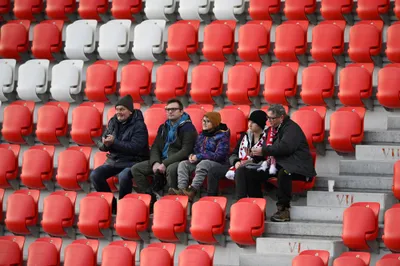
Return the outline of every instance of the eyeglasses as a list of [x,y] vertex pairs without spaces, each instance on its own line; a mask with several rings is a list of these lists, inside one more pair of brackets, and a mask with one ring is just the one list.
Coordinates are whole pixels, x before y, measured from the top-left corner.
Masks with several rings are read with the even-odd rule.
[[271,121],[272,120],[274,120],[280,117],[268,117],[267,119]]
[[178,110],[182,110],[179,108],[165,108],[165,111],[168,112],[174,112]]
[[208,124],[206,123],[211,123],[211,121],[207,120],[202,120],[202,123]]

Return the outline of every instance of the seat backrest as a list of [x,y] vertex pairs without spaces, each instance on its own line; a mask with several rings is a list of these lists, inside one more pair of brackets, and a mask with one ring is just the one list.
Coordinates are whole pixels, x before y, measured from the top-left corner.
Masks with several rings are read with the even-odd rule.
[[107,60],[114,60],[123,61],[119,54],[128,52],[130,39],[130,34],[131,20],[111,20],[100,27],[99,47],[97,49],[101,58]]
[[54,238],[46,237],[44,238],[39,238],[33,243],[29,246],[28,254],[28,258],[27,265],[31,266],[38,265],[58,265],[60,262],[60,251],[62,243],[62,238]]
[[94,52],[95,48],[95,35],[97,24],[97,20],[77,20],[68,25],[66,29],[66,38],[64,50],[66,55],[69,59],[77,59],[87,61],[90,59],[85,55]]
[[7,95],[12,92],[13,92],[14,88],[14,81],[16,77],[15,69],[16,65],[16,60],[14,59],[0,59],[0,101],[8,101]]
[[163,51],[164,47],[164,37],[163,33],[165,28],[166,22],[165,20],[146,20],[141,23],[135,27],[134,32],[134,40],[132,49],[134,56],[137,60],[148,60],[153,62],[157,61],[155,54],[159,54]]
[[84,63],[83,60],[63,60],[52,68],[52,78],[50,91],[53,98],[58,101],[73,102],[75,101],[75,96],[79,94],[81,91],[82,71]]
[[28,61],[24,64],[19,67],[18,74],[18,83],[16,91],[21,100],[40,102],[41,100],[40,96],[46,93],[47,89],[48,81],[48,76],[49,60],[43,59],[34,59]]

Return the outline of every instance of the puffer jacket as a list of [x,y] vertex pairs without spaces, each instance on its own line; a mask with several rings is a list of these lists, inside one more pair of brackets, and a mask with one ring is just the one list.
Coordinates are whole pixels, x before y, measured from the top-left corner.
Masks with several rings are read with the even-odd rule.
[[230,131],[225,124],[221,123],[216,129],[213,133],[201,133],[198,137],[195,145],[194,152],[196,156],[198,161],[205,160],[209,160],[221,163],[225,163],[228,159],[229,151]]

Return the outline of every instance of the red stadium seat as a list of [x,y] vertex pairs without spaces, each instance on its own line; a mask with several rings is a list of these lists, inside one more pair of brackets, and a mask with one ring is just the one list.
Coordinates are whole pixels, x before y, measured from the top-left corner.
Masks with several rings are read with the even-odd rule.
[[382,45],[382,39],[383,21],[360,21],[355,25],[351,27],[349,37],[349,46],[348,53],[350,58],[353,62],[360,63],[374,63],[380,66],[381,62],[381,57],[380,57]]
[[109,6],[108,0],[80,0],[79,2],[79,6],[78,10],[79,16],[83,19],[94,19],[98,21],[104,20],[102,18],[108,11],[108,4]]
[[376,266],[400,266],[400,255],[398,254],[386,254],[378,261],[377,262]]
[[[293,260],[292,265],[293,266],[328,266],[329,260],[330,255],[328,251],[324,250],[304,250]],[[317,258],[319,259],[314,259]]]
[[264,75],[265,73],[264,89],[263,94],[266,101],[271,104],[277,104],[290,105],[294,107],[297,105],[297,100],[295,99],[297,91],[297,75],[299,64],[294,62],[292,63],[277,63],[270,67],[265,70]]
[[143,7],[142,0],[114,0],[112,3],[111,12],[112,16],[116,19],[131,19],[135,18],[137,20],[136,21],[140,22],[138,16],[142,10]]
[[14,20],[9,22],[1,27],[0,38],[0,56],[4,58],[8,58],[12,59],[21,60],[21,56],[23,53],[27,53],[28,49],[29,41],[29,33],[30,21],[26,20]]
[[205,58],[209,61],[228,61],[232,65],[235,61],[234,55],[235,37],[234,39],[236,25],[236,21],[228,21],[216,20],[210,24],[205,27],[204,32],[204,38],[202,52]]
[[[331,146],[335,151],[342,153],[353,153],[355,150],[355,145],[360,144],[364,137],[364,118],[366,110],[362,107],[342,107],[332,114],[330,118],[330,135],[328,139]],[[345,127],[342,125],[346,125]]]
[[256,243],[255,239],[260,236],[264,233],[265,219],[266,200],[259,198],[243,198],[236,203],[231,206],[230,215],[230,225],[229,234],[232,240],[236,243],[240,245],[255,245]]
[[343,214],[343,227],[342,238],[345,245],[351,249],[360,250],[369,250],[370,246],[368,245],[368,241],[375,241],[378,235],[379,230],[378,223],[378,219],[380,207],[380,204],[375,202],[358,202],[360,203],[355,203],[345,210]]
[[364,252],[344,252],[334,261],[333,266],[345,266],[349,265],[354,266],[369,266],[370,264],[370,257],[371,257],[370,253]]
[[300,94],[302,99],[304,103],[308,105],[323,106],[328,106],[333,109],[335,105],[335,102],[333,98],[335,90],[335,81],[336,63],[314,63],[308,67],[303,70],[302,77],[302,88]]
[[190,231],[193,238],[200,243],[206,243],[211,244],[220,243],[223,245],[225,242],[224,234],[225,220],[225,213],[227,201],[226,197],[204,197],[192,205],[192,214]]
[[30,234],[38,235],[38,228],[36,228],[38,217],[38,202],[40,194],[39,190],[18,190],[8,197],[7,204],[7,209],[5,223],[7,230],[15,234],[27,235]]
[[37,16],[43,11],[43,0],[14,0],[14,5],[13,12],[16,18],[19,19],[24,19],[32,21],[37,20]]
[[264,20],[262,21],[250,21],[245,25],[241,26],[239,30],[239,37],[238,48],[237,52],[240,58],[245,61],[255,61],[257,62],[264,61],[269,64],[270,35],[270,31],[272,26],[272,22]]
[[197,53],[198,47],[198,32],[200,25],[200,21],[190,20],[181,20],[171,25],[168,30],[168,46],[166,50],[167,54],[172,60],[181,61],[192,61],[198,64],[199,58]]
[[75,237],[75,233],[73,228],[75,216],[75,205],[77,193],[73,191],[55,191],[45,198],[44,201],[43,214],[41,224],[43,231],[50,235],[62,237],[65,236]]
[[66,137],[68,129],[68,113],[70,104],[67,102],[48,102],[38,110],[38,118],[37,125],[35,133],[40,142],[47,144],[54,145],[62,143],[65,147],[69,144],[69,140]]
[[56,177],[58,183],[63,189],[70,190],[82,190],[88,191],[87,182],[89,174],[90,169],[89,164],[89,160],[91,151],[91,147],[83,147],[75,146],[66,149],[59,154],[58,159],[58,169]]
[[215,251],[215,247],[210,245],[192,245],[190,246],[189,246],[180,253],[178,262],[178,266],[194,265],[201,266],[212,266],[213,264],[213,260]]
[[163,197],[154,204],[154,212],[152,230],[155,237],[162,241],[175,242],[180,241],[183,243],[187,243],[187,236],[185,232],[186,228],[187,216],[188,196],[181,196],[169,195]]
[[[346,106],[364,106],[369,109],[373,108],[372,102],[370,97],[372,96],[372,76],[374,68],[374,64],[363,64],[352,64],[348,65],[340,71],[340,81],[339,88],[338,97],[342,103]],[[357,79],[353,78],[357,75]]]
[[222,118],[222,123],[225,123],[230,130],[231,134],[230,139],[230,150],[233,151],[233,150],[236,146],[236,145],[240,138],[240,135],[248,130],[247,118],[248,116],[241,110],[236,106],[232,106],[230,107],[225,107],[224,109],[220,110],[221,120]]
[[[11,0],[0,0],[0,15],[2,14],[6,14],[10,12],[11,6]],[[1,15],[0,18],[1,20]]]
[[400,231],[398,226],[398,222],[400,218],[400,204],[397,204],[393,205],[391,209],[390,209],[385,212],[384,221],[384,233],[382,237],[383,241],[385,244],[385,246],[393,252],[400,252]]
[[[94,156],[94,161],[93,170],[100,166],[104,164],[107,158],[107,152],[103,152],[99,151]],[[114,176],[107,179],[107,182],[112,192],[114,192],[118,191],[118,187],[117,187],[119,183],[118,178],[117,176]],[[109,109],[112,110],[113,108]]]
[[357,3],[357,10],[356,10],[358,17],[362,20],[386,20],[385,16],[387,16],[390,8],[390,0],[376,0],[372,1],[368,0],[358,0]]
[[307,37],[308,21],[287,21],[284,22],[276,28],[275,47],[274,51],[275,55],[279,61],[288,62],[296,62],[300,61],[301,63],[306,65],[307,61],[305,54],[307,50]]
[[[60,20],[46,20],[35,26],[34,29],[32,47],[32,53],[35,58],[40,59],[45,59],[52,60],[56,59],[53,53],[59,53],[63,47],[62,40],[62,33],[64,21]],[[62,57],[58,55],[57,59],[62,59]]]
[[22,266],[24,262],[23,259],[23,250],[25,241],[25,237],[21,236],[0,236],[0,265],[5,265]]
[[393,183],[392,190],[395,197],[399,200],[400,200],[400,160],[398,161],[396,161],[396,163],[394,165]]
[[190,95],[192,100],[197,103],[202,104],[214,104],[216,103],[223,106],[223,99],[222,95],[224,86],[223,82],[224,62],[203,62],[197,66],[193,68],[191,76],[191,84]]
[[0,221],[3,221],[3,200],[5,192],[5,190],[1,188],[0,189]]
[[76,12],[76,1],[74,0],[46,0],[46,12],[47,16],[51,19],[70,20],[71,15]]
[[118,61],[100,60],[95,62],[95,63],[88,67],[86,75],[86,84],[85,93],[88,99],[92,101],[107,102],[115,95],[116,89],[116,84],[117,80],[116,75],[118,67]]
[[188,106],[185,110],[185,112],[190,116],[191,120],[197,131],[199,133],[203,130],[202,127],[202,120],[206,112],[210,112],[213,111],[214,107],[213,105],[199,105],[196,104]]
[[316,61],[323,62],[332,62],[344,65],[344,32],[346,24],[344,21],[321,21],[317,26],[313,28],[312,35],[312,48],[310,52],[312,56]]
[[62,239],[60,238],[42,237],[44,238],[39,238],[34,241],[29,247],[28,254],[27,266],[48,265],[60,266],[60,252],[62,243]]
[[348,24],[352,25],[354,20],[353,17],[352,13],[353,7],[353,0],[321,0],[321,7],[320,12],[322,16],[325,20],[345,20]]
[[176,248],[175,244],[169,243],[152,243],[142,250],[140,254],[140,266],[160,266],[158,265],[173,266],[174,264],[174,258],[175,248]]
[[80,239],[74,241],[66,247],[64,255],[64,266],[97,266],[97,253],[99,246],[99,240],[94,240]]
[[144,120],[148,130],[149,138],[149,145],[151,146],[153,143],[157,135],[158,129],[160,125],[165,123],[167,116],[164,107],[158,106],[154,106],[154,105],[145,111],[144,116]]
[[316,0],[286,0],[285,3],[284,13],[287,19],[290,20],[308,20],[312,23],[317,25],[317,20],[315,15],[316,7]]
[[137,243],[135,242],[118,240],[111,243],[103,249],[102,256],[102,261],[101,266],[112,266],[116,265],[133,266],[135,265],[135,258]]
[[131,61],[130,63],[122,68],[120,86],[119,93],[122,97],[127,95],[131,95],[135,103],[143,103],[149,100],[152,87],[152,76],[153,62],[149,61]]
[[386,51],[386,55],[389,60],[394,63],[400,63],[400,22],[395,22],[388,28],[387,33]]
[[0,158],[1,156],[0,165],[0,188],[7,188],[12,187],[15,189],[19,189],[19,180],[17,180],[17,176],[19,167],[18,164],[18,160],[20,149],[20,145],[4,144],[0,144]]
[[113,198],[113,194],[105,192],[92,192],[80,201],[79,222],[78,220],[77,226],[82,234],[83,234],[87,237],[94,238],[102,238],[104,237],[108,239],[112,239],[112,232],[110,231],[111,217],[111,206]]
[[280,0],[250,0],[249,3],[249,7],[248,11],[250,15],[253,20],[271,20],[278,15],[279,15],[280,9],[280,4],[281,6]]
[[260,74],[262,63],[260,62],[239,62],[229,70],[228,77],[228,81],[226,94],[228,99],[234,104],[251,105],[253,102],[255,106],[259,106],[260,104],[259,94],[260,88]]
[[78,106],[74,108],[72,116],[72,129],[70,133],[72,140],[76,143],[80,145],[94,145],[94,139],[101,137],[103,125],[103,119],[104,103],[98,102],[85,102]]
[[161,102],[166,102],[172,98],[181,97],[186,95],[187,85],[187,74],[189,66],[189,62],[183,61],[173,61],[171,62],[167,62],[157,69],[156,78],[156,88],[154,92],[157,99]]
[[400,64],[390,64],[379,70],[378,77],[378,84],[376,97],[381,105],[387,108],[400,108],[400,91],[398,87],[400,80]]

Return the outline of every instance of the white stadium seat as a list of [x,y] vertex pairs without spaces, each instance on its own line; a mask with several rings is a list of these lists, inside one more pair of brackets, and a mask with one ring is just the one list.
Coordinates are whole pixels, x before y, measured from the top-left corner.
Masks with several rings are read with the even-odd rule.
[[7,95],[13,92],[14,88],[15,76],[15,72],[16,60],[14,59],[1,59],[0,62],[0,100],[1,102],[9,100]]
[[131,20],[111,20],[100,27],[98,52],[101,58],[105,60],[115,60],[122,61],[121,54],[125,54],[129,51],[130,39],[130,28],[132,23]]
[[163,35],[166,24],[166,21],[162,20],[146,20],[140,24],[135,27],[134,32],[134,37],[133,46],[132,50],[135,58],[138,60],[142,60],[157,61],[157,56],[160,56],[164,49],[164,39]]
[[174,14],[176,10],[177,2],[176,0],[147,0],[146,5],[144,11],[148,19],[162,19],[168,21],[173,20]]
[[245,1],[243,0],[214,0],[214,7],[213,11],[215,16],[218,20],[238,20],[238,16],[243,14],[245,10]]
[[64,60],[52,68],[52,79],[50,91],[53,99],[58,101],[75,102],[76,96],[80,94],[81,90],[82,75],[82,71],[84,63],[82,60]]
[[17,92],[20,99],[28,101],[33,101],[38,102],[47,100],[48,76],[48,72],[50,61],[43,59],[34,59],[28,61],[19,67],[18,74],[18,81]]
[[180,1],[179,8],[178,10],[180,15],[183,20],[198,20],[203,21],[205,16],[207,16],[210,10],[210,6],[211,6],[210,0],[194,0],[190,1]]
[[95,35],[97,24],[97,20],[78,20],[73,23],[69,25],[66,30],[66,37],[65,48],[64,48],[66,55],[69,59],[77,59],[87,61],[90,59],[86,55],[95,52]]

